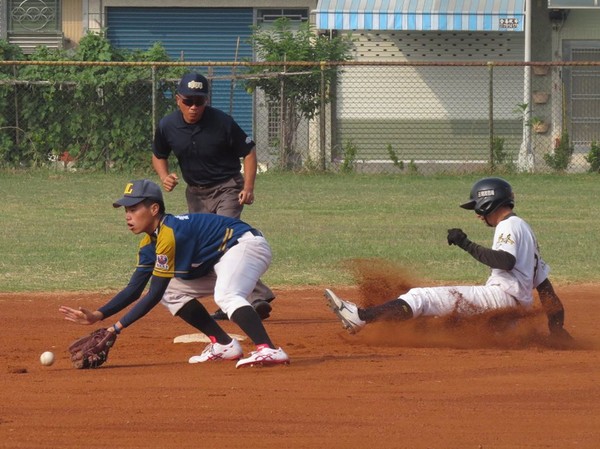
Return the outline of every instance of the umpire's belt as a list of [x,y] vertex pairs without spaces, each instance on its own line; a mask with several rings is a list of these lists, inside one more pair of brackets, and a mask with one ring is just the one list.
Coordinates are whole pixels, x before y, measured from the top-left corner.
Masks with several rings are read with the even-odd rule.
[[228,181],[230,179],[228,179],[212,183],[202,184],[189,185],[190,189],[195,190],[204,190],[209,189],[224,183]]

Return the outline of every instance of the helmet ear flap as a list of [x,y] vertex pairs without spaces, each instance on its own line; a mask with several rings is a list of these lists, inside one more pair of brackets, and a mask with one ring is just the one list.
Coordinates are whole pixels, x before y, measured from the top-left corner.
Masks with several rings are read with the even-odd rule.
[[475,210],[476,214],[482,216],[484,216],[491,212],[491,211],[493,207],[493,201],[483,201],[476,205]]
[[475,207],[475,211],[478,215],[482,216],[486,216],[490,214],[500,207],[500,206],[509,205],[511,208],[514,207],[514,201],[510,198],[501,198],[491,201],[486,201],[479,204]]

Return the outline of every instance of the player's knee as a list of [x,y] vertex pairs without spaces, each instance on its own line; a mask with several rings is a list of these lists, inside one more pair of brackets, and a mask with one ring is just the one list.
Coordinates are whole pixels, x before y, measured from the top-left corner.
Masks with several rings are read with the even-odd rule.
[[187,295],[175,294],[165,294],[161,300],[161,304],[167,308],[170,313],[175,317],[183,307],[195,298]]
[[219,293],[215,292],[214,298],[215,302],[229,317],[238,309],[242,307],[250,305],[249,301],[241,295],[234,293]]

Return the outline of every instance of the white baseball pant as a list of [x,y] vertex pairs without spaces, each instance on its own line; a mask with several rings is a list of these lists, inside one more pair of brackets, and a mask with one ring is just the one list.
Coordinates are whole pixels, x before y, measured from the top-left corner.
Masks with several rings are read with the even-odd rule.
[[456,311],[462,314],[471,314],[480,313],[488,310],[515,307],[519,304],[515,298],[504,292],[500,286],[494,285],[484,286],[449,286],[418,288],[414,288],[399,297],[409,304],[413,312],[413,317],[422,316],[439,316],[448,315]]
[[230,317],[238,308],[250,305],[248,298],[254,289],[259,278],[267,271],[272,259],[271,247],[263,236],[255,236],[251,232],[247,232],[239,239],[237,244],[226,251],[214,268],[214,272],[196,279],[189,280],[177,278],[172,279],[161,301],[174,316],[191,299],[214,295],[215,303]]

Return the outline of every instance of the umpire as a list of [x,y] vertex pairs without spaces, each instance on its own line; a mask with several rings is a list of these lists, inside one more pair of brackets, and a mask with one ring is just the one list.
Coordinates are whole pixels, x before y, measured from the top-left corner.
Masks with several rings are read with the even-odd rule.
[[[161,119],[154,135],[152,164],[162,183],[163,188],[168,192],[172,191],[179,182],[178,174],[169,171],[168,157],[172,152],[177,158],[186,187],[186,199],[190,213],[212,213],[240,219],[244,204],[253,204],[257,164],[255,142],[240,127],[230,115],[208,105],[209,95],[209,81],[201,74],[190,72],[181,77],[176,96],[177,110]],[[275,297],[272,291],[259,280],[255,289],[249,299],[262,320],[268,318],[272,308],[270,303]],[[213,314],[214,319],[227,319],[227,315],[220,309]],[[240,159],[243,159],[244,175],[242,175]]]

